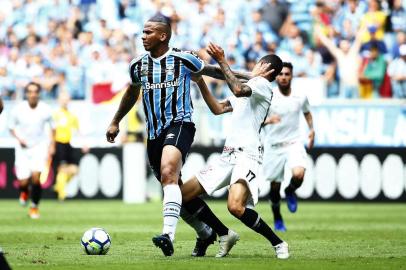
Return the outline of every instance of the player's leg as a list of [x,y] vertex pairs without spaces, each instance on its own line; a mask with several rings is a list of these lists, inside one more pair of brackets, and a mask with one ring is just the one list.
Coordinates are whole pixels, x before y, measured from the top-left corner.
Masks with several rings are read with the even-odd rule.
[[230,213],[243,222],[246,226],[250,228],[256,232],[262,235],[270,241],[276,252],[277,257],[281,259],[285,259],[289,257],[288,248],[287,243],[283,241],[279,238],[259,215],[255,210],[246,207],[250,193],[250,191],[247,185],[247,181],[241,179],[230,186],[228,199],[227,204]]
[[24,179],[19,179],[19,191],[20,189],[19,201],[20,205],[25,206],[26,206],[28,201],[29,195],[29,185],[30,179],[28,178]]
[[[189,151],[194,138],[195,128],[193,123],[185,123],[176,123],[169,127],[166,131],[161,134],[157,144],[158,147],[162,147],[162,155],[160,155],[159,173],[161,184],[163,188],[163,216],[164,222],[162,235],[153,238],[154,244],[162,249],[165,256],[171,256],[174,252],[172,243],[175,237],[176,228],[179,217],[182,204],[182,196],[180,188],[178,184],[181,168]],[[159,154],[155,151],[151,152],[152,148],[147,151],[151,162],[151,156]],[[157,168],[157,163],[151,166],[153,167]]]
[[297,197],[295,191],[302,185],[304,177],[305,169],[306,168],[300,167],[296,167],[292,168],[292,177],[289,184],[285,189],[286,199],[289,211],[293,213],[297,211]]
[[30,174],[29,161],[28,156],[27,149],[24,149],[19,146],[18,145],[15,149],[15,160],[16,176],[19,182],[19,191],[20,189],[19,201],[20,205],[25,206],[26,206],[28,201],[29,195]]
[[1,248],[0,246],[0,269],[3,270],[11,270],[11,269],[5,257]]
[[161,236],[153,238],[154,244],[160,247],[166,256],[171,256],[173,253],[173,246],[171,247],[173,241],[174,241],[177,223],[179,218],[182,204],[182,197],[179,185],[178,184],[178,178],[180,174],[182,163],[182,155],[178,148],[171,145],[165,145],[162,152],[161,169],[160,168],[161,176],[161,183],[163,190],[163,228]]
[[202,221],[211,227],[220,237],[228,234],[229,230],[217,217],[212,211],[206,203],[198,196],[202,194],[206,193],[204,188],[199,182],[196,176],[194,177],[181,186],[182,195],[183,199],[183,205],[187,211],[194,214]]
[[281,183],[276,181],[271,181],[270,184],[270,191],[269,196],[271,204],[271,207],[274,219],[274,225],[275,231],[286,231],[286,229],[280,210],[280,205],[281,197],[280,193]]
[[31,185],[32,189],[31,190],[31,204],[29,213],[30,217],[34,219],[38,219],[40,217],[39,212],[39,205],[42,193],[42,189],[40,181],[40,174],[42,174],[38,171],[34,171],[31,175],[32,184]]

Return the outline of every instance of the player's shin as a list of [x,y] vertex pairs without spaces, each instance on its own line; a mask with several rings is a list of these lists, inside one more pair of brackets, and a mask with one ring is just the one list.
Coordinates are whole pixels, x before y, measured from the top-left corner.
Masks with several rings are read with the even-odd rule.
[[163,201],[163,219],[164,223],[163,228],[163,234],[168,234],[172,242],[175,237],[175,232],[181,209],[182,197],[180,189],[177,184],[170,184],[163,187],[164,196]]
[[256,211],[252,209],[246,208],[245,209],[245,210],[241,217],[238,217],[245,225],[252,229],[256,232],[262,235],[270,241],[273,246],[275,246],[283,242],[262,219]]
[[180,213],[180,215],[185,222],[195,230],[199,238],[204,240],[210,237],[212,233],[212,231],[211,227],[206,224],[198,219],[196,214],[190,214],[183,206]]
[[193,199],[184,204],[185,209],[191,213],[197,214],[197,217],[202,221],[208,225],[220,236],[227,235],[229,230],[217,217],[211,210],[208,206],[201,198],[197,197]]
[[31,197],[32,203],[32,207],[37,208],[39,204],[41,198],[42,192],[42,188],[40,183],[33,183],[32,186],[32,192]]

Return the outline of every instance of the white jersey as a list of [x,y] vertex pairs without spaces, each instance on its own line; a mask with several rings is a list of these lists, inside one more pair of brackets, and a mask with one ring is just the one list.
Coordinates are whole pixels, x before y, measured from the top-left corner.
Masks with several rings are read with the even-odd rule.
[[270,145],[297,141],[301,140],[300,123],[300,119],[303,113],[309,112],[310,106],[306,95],[300,93],[292,89],[290,95],[286,96],[281,93],[278,87],[273,89],[273,103],[269,111],[268,116],[277,115],[280,117],[280,122],[266,125],[264,128],[264,139],[265,145]]
[[49,106],[44,103],[40,102],[38,104],[35,108],[31,108],[28,103],[28,101],[24,101],[16,106],[12,111],[9,126],[10,129],[14,129],[18,137],[25,141],[28,147],[32,147],[38,144],[43,143],[49,141],[50,135],[46,128],[47,124],[53,129],[52,112]]
[[233,113],[232,111],[230,129],[226,138],[225,147],[236,148],[234,149],[240,148],[249,153],[258,153],[258,150],[261,145],[259,134],[262,125],[267,115],[272,99],[272,86],[269,81],[262,77],[255,77],[247,82],[247,85],[252,89],[252,95],[249,97],[231,98],[229,100],[233,108]]

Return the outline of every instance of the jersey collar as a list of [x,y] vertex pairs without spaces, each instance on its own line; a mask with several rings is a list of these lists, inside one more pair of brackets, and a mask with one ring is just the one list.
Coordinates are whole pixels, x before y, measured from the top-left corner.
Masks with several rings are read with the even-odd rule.
[[166,53],[161,56],[157,58],[152,57],[150,53],[149,52],[149,57],[155,62],[159,62],[164,58],[168,56],[172,51],[172,49],[170,46],[168,50]]

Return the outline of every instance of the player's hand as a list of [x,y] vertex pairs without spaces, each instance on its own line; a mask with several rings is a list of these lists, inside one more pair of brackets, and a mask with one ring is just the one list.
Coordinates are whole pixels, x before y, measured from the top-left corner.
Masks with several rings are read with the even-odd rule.
[[314,144],[315,133],[314,129],[311,129],[308,136],[309,138],[308,149],[312,149]]
[[254,67],[252,71],[252,76],[255,77],[261,76],[266,78],[267,77],[271,75],[275,70],[271,68],[271,63],[258,62]]
[[206,48],[207,53],[215,60],[218,62],[225,61],[225,57],[224,50],[219,46],[211,42],[210,42],[208,46]]
[[106,138],[108,142],[113,143],[115,142],[115,138],[116,138],[119,132],[119,129],[118,124],[116,124],[112,123],[108,128],[106,134]]
[[27,144],[24,140],[20,139],[18,139],[18,141],[22,148],[27,148]]

